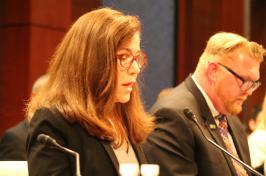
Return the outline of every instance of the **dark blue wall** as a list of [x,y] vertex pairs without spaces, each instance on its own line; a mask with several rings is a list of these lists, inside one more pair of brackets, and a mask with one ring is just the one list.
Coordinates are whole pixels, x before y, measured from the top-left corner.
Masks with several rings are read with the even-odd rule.
[[176,22],[175,17],[175,0],[102,0],[103,6],[108,6],[122,11],[126,13],[139,16],[143,26],[142,31],[142,49],[147,53],[148,57],[148,66],[143,74],[142,89],[143,98],[147,109],[154,103],[156,99],[158,94],[163,88],[170,87],[174,86],[175,78],[175,26]]

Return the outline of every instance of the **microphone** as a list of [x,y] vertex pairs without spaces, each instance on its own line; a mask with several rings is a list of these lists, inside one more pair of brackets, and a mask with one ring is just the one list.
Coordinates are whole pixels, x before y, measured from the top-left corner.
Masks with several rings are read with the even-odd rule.
[[189,119],[193,121],[196,125],[206,140],[226,154],[235,160],[239,163],[244,167],[253,173],[258,176],[264,176],[258,172],[250,166],[242,161],[238,158],[236,157],[225,149],[216,143],[212,140],[207,137],[203,131],[203,130],[199,124],[195,114],[194,115],[193,111],[188,108],[185,108],[183,111],[184,115]]
[[49,136],[45,134],[39,134],[37,137],[37,141],[46,146],[49,147],[58,149],[62,151],[70,154],[74,156],[76,161],[76,174],[74,175],[78,176],[81,176],[80,169],[79,153],[62,146],[58,143],[57,142],[56,140]]

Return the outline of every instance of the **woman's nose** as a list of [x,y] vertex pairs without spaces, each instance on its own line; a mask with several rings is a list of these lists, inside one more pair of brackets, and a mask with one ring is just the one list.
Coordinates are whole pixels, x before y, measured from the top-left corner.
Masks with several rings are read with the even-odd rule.
[[139,65],[135,59],[132,64],[129,68],[128,72],[131,74],[138,74],[139,73],[141,69]]

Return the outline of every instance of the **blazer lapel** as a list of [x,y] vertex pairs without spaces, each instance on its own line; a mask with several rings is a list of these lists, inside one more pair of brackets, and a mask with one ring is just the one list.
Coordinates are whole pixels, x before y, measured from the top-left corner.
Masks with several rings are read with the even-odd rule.
[[215,140],[215,142],[216,142],[223,147],[225,147],[225,145],[221,136],[220,135],[219,131],[211,112],[205,99],[201,92],[196,85],[190,76],[186,81],[186,84],[188,88],[192,93],[197,101],[199,106],[200,106],[200,110],[199,114],[196,114],[198,118],[199,122],[203,128],[205,130],[207,126],[208,131]]
[[[205,125],[208,125],[207,128],[209,132],[213,138],[215,142],[226,150],[227,150],[227,149],[223,140],[221,136],[217,126],[216,125],[215,121],[213,117],[210,117],[213,119],[213,123],[214,123],[216,127],[215,129],[209,127],[211,126],[207,124]],[[233,165],[231,157],[226,154],[227,153],[222,152],[224,156],[227,161],[228,164],[231,171],[231,172],[235,173],[235,169]],[[217,150],[219,150],[218,147]]]
[[143,164],[147,163],[147,161],[143,150],[141,146],[139,145],[132,144],[133,149],[140,165]]
[[232,118],[238,118],[236,117],[228,117],[227,119],[230,133],[233,139],[234,143],[236,149],[240,159],[245,162],[247,162],[245,157],[245,152],[241,149],[243,149],[243,146],[245,146],[244,142],[241,138],[237,137],[240,136],[239,131],[237,131],[237,129],[234,124],[232,120]]
[[[238,118],[236,117],[231,117],[231,116],[227,118],[229,130],[234,142],[235,147],[237,151],[240,160],[241,160],[245,163],[249,165],[250,165],[250,160],[249,149],[244,146],[247,146],[248,145],[244,143],[246,142],[239,136],[243,135],[237,130],[237,127],[235,127],[235,123],[234,123],[232,118]],[[248,175],[252,175],[250,171],[246,169]]]
[[[110,142],[108,141],[100,141],[110,158],[117,172],[117,176],[119,173],[119,163],[111,146],[110,147]],[[143,150],[141,146],[139,145],[132,144],[132,147],[138,160],[139,164],[143,164],[147,163],[147,161]]]
[[100,141],[106,151],[110,158],[116,170],[118,176],[119,172],[119,163],[111,146],[110,147],[110,142],[108,141]]
[[[210,132],[209,133],[216,143],[225,149],[226,149],[225,144],[220,134],[217,126],[211,112],[205,99],[201,92],[196,85],[190,75],[185,81],[186,85],[190,91],[194,96],[197,101],[200,108],[200,110],[199,114],[196,114],[199,119],[198,120],[206,135],[209,136],[206,131]],[[222,152],[224,156],[227,161],[229,167],[232,172],[235,172],[235,170],[230,157],[226,154],[223,152]],[[203,129],[207,129],[207,130],[205,130]],[[210,145],[212,145],[211,142]],[[219,150],[218,147],[217,150]]]

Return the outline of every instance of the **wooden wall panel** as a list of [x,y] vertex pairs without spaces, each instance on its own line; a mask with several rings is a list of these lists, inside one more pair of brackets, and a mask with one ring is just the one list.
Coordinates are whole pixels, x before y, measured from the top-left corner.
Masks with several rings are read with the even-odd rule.
[[[261,44],[266,48],[266,1],[264,0],[252,0],[251,3],[250,28],[250,36],[251,40],[253,40]],[[252,112],[254,107],[261,105],[262,102],[265,95],[266,87],[266,64],[265,59],[264,57],[264,61],[261,67],[261,80],[262,84],[260,88],[250,97],[247,104],[248,110],[248,117],[252,116],[251,112]]]
[[9,27],[0,29],[1,38],[0,69],[1,74],[0,75],[0,120],[1,132],[6,128],[14,124],[23,117],[24,100],[27,96],[28,84],[27,76],[28,64],[28,56],[29,46],[24,43],[29,37],[29,27],[25,26],[19,27]]
[[72,21],[71,16],[72,15],[71,8],[71,0],[59,0],[61,1],[55,0],[31,0],[30,19],[31,23],[36,26],[36,25],[45,28],[45,27],[50,29],[51,30],[64,30],[68,28]]
[[101,2],[100,0],[88,0],[90,1],[84,0],[72,0],[72,21],[75,21],[78,17],[87,12],[95,9],[100,7],[102,3]]
[[54,0],[1,0],[0,3],[0,83],[0,134],[6,129],[13,125],[24,118],[24,111],[25,103],[28,98],[31,91],[32,83],[41,75],[45,73],[50,59],[56,47],[75,18],[92,9],[97,8],[100,4],[100,0],[92,0],[88,1],[80,0],[62,0],[58,1]]
[[235,32],[243,35],[243,0],[236,0],[232,2],[228,0],[220,0],[216,1],[210,0],[178,0],[178,32],[177,39],[178,43],[177,48],[177,66],[176,75],[177,79],[176,82],[178,83],[185,79],[188,74],[194,71],[199,58],[204,48],[209,37],[215,33],[221,31]]
[[45,73],[48,65],[49,60],[51,57],[56,47],[61,40],[65,33],[69,27],[72,21],[71,16],[72,12],[71,11],[71,0],[62,0],[58,1],[50,0],[31,0],[30,17],[31,24],[30,25],[30,30],[29,47],[30,51],[29,58],[29,68],[28,72],[29,88],[39,76]]
[[25,24],[29,23],[30,7],[30,0],[1,0],[0,3],[0,24],[2,25],[4,24],[5,26],[10,24],[11,26]]
[[29,72],[29,87],[32,87],[31,86],[38,77],[46,72],[49,62],[49,61],[53,54],[58,44],[62,39],[65,33],[65,31],[61,30],[51,30],[50,28],[35,26],[31,26],[30,31],[30,41],[29,48],[30,52],[29,59],[30,57],[28,70]]

